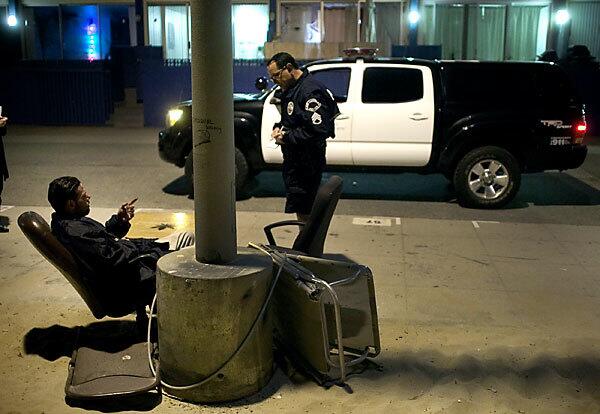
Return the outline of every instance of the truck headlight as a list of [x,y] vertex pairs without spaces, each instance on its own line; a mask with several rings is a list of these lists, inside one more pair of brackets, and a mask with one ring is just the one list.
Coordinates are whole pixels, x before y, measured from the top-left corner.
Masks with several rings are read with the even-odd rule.
[[168,111],[168,117],[167,115],[169,126],[173,126],[182,116],[183,114],[183,110],[179,109],[172,109]]

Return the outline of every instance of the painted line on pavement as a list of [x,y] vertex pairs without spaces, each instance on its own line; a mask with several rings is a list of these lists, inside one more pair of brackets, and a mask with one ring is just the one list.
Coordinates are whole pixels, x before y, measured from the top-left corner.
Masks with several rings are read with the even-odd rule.
[[391,227],[392,223],[390,218],[364,217],[354,217],[351,223],[355,225],[372,226],[380,226]]
[[478,220],[476,221],[472,221],[474,228],[480,228],[480,227],[479,223],[494,224],[500,224],[500,222],[496,221],[488,221],[482,220]]

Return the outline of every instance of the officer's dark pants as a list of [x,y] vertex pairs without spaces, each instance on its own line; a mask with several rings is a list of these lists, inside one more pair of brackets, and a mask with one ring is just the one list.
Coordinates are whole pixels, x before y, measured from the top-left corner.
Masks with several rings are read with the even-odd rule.
[[323,170],[325,166],[325,147],[321,148],[312,148],[301,153],[292,153],[291,156],[284,153],[284,157],[283,170],[282,174],[286,190],[286,199],[285,212],[306,215],[310,214],[315,197],[321,182]]

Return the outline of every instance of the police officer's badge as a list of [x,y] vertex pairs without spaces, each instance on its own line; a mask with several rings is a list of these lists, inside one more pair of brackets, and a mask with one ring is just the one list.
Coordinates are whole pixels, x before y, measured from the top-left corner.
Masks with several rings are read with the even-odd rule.
[[294,103],[291,101],[290,101],[287,106],[287,114],[290,115],[293,113],[294,107]]

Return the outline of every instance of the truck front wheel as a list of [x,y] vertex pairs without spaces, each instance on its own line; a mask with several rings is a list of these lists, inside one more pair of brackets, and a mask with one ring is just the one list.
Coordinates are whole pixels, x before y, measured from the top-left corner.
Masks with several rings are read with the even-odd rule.
[[457,194],[458,203],[466,207],[490,209],[502,207],[511,201],[519,190],[521,179],[521,175],[518,162],[514,156],[503,148],[492,146],[487,146],[472,150],[463,157],[458,163],[454,173],[454,184]]
[[[235,147],[235,177],[236,193],[239,194],[241,193],[248,179],[249,172],[249,168],[248,163],[245,156],[242,151]],[[184,172],[190,183],[193,189],[193,151],[190,151],[189,155],[187,156],[184,168]]]

